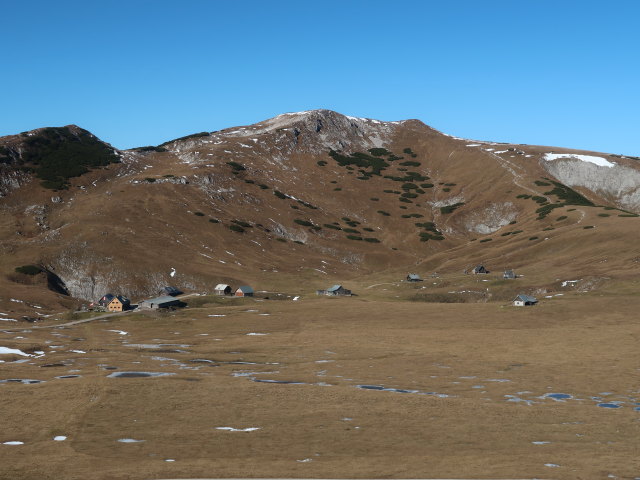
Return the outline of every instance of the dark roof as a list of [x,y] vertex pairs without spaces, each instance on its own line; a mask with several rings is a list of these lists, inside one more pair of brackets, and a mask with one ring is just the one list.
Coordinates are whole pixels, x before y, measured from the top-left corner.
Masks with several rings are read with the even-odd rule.
[[326,290],[329,292],[332,292],[340,290],[343,287],[340,285],[335,285]]
[[252,287],[248,286],[241,286],[235,291],[239,291],[238,290],[244,293],[244,294],[251,293],[251,294],[255,292],[254,291]]
[[162,303],[175,302],[179,301],[179,300],[173,297],[165,295],[166,296],[161,296],[145,300],[144,301],[145,303],[162,304]]
[[128,298],[121,295],[117,295],[117,296],[113,298],[117,298],[123,305],[127,305],[130,304],[130,300]]
[[182,293],[178,288],[171,286],[166,286],[161,289],[162,294],[163,293],[165,293],[169,295],[178,295]]
[[421,280],[421,277],[417,274],[408,274],[408,278],[411,280]]
[[519,294],[513,301],[520,300],[527,303],[537,303],[538,301],[535,297],[524,294]]
[[102,302],[110,302],[116,296],[110,293],[106,293],[100,300]]

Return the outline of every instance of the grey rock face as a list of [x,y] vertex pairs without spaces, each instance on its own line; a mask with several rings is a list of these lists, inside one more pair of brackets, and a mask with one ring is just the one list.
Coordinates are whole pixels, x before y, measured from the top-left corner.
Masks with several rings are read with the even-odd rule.
[[571,187],[580,186],[609,198],[623,208],[636,212],[640,212],[640,171],[630,167],[616,164],[612,167],[601,166],[575,159],[560,159],[551,161],[542,161],[541,163],[544,168],[561,182]]

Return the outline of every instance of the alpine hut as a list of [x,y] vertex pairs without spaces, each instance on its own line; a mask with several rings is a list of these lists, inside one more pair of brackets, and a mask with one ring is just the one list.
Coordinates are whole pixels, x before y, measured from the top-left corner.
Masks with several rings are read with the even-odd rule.
[[130,300],[122,295],[118,295],[113,297],[106,307],[109,312],[121,312],[127,310],[130,306]]
[[523,294],[519,294],[513,301],[513,305],[516,306],[531,306],[535,305],[539,302],[538,301],[535,297]]
[[351,290],[347,290],[341,285],[334,285],[326,290],[320,290],[316,291],[316,295],[335,296],[351,296],[352,294]]
[[407,274],[406,281],[411,282],[419,282],[424,280],[419,276],[420,275],[413,273]]
[[240,297],[247,297],[247,296],[251,297],[254,295],[254,291],[252,287],[248,286],[240,286],[235,292],[235,296]]
[[225,284],[219,284],[215,286],[214,292],[215,294],[220,296],[231,295],[232,291],[232,289],[229,285]]
[[479,265],[475,267],[472,272],[474,274],[488,274],[489,272],[483,265]]
[[505,270],[503,276],[504,279],[516,279],[517,277],[517,276],[513,270]]
[[177,288],[172,286],[166,286],[161,289],[159,293],[164,296],[177,296],[184,293]]

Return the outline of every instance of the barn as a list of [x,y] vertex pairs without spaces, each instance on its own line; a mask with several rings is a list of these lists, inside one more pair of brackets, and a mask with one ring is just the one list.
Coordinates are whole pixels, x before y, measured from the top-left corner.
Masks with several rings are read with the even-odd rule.
[[231,295],[232,291],[232,289],[229,285],[225,284],[219,284],[215,286],[214,292],[215,294],[221,296],[227,295]]
[[251,296],[251,298],[254,294],[254,291],[252,287],[248,286],[240,286],[235,292],[235,296],[240,297],[244,297]]
[[181,304],[181,302],[179,299],[169,296],[162,296],[142,301],[138,304],[140,309],[148,309],[155,310],[164,308],[168,308],[173,306],[177,306]]

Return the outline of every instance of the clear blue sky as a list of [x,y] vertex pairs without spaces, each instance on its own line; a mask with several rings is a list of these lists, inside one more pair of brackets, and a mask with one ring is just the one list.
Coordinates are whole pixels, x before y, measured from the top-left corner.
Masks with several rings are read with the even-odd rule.
[[2,1],[0,37],[0,136],[40,127],[75,123],[120,148],[155,144],[191,133],[253,123],[284,112],[326,108],[350,115],[389,120],[417,118],[446,133],[467,138],[572,147],[640,156],[640,1],[515,0],[503,1],[275,0],[215,1],[193,0],[11,1]]

